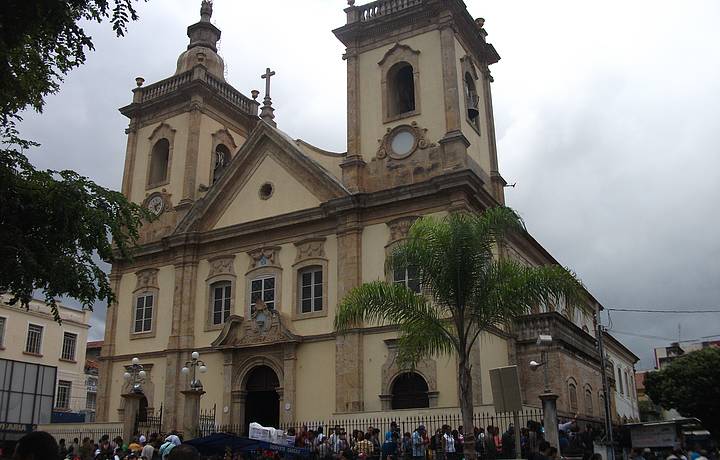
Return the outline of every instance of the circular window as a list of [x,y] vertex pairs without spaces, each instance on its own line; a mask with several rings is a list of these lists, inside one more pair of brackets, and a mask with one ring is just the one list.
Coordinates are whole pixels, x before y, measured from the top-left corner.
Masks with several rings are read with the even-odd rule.
[[272,195],[274,191],[274,186],[270,183],[268,182],[263,184],[260,188],[259,193],[261,199],[265,200],[269,199]]
[[388,153],[395,158],[404,158],[413,153],[417,146],[417,138],[413,132],[406,128],[402,127],[391,134],[388,140]]

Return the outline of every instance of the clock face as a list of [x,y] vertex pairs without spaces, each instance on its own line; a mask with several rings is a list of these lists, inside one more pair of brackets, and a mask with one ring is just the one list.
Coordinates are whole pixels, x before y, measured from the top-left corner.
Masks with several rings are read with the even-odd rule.
[[164,200],[160,195],[156,195],[149,200],[147,205],[150,212],[158,216],[163,210],[164,206]]

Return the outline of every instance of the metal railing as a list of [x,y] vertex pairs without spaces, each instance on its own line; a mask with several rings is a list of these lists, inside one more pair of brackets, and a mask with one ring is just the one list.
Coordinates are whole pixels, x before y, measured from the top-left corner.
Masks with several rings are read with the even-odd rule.
[[359,11],[359,19],[361,22],[365,22],[415,6],[423,3],[423,0],[377,0],[377,1],[362,5],[357,7]]

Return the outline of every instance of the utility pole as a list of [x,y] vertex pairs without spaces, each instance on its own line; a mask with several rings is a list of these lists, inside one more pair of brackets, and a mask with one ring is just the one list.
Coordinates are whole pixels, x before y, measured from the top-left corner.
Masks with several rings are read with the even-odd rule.
[[615,460],[614,446],[611,413],[610,393],[606,371],[606,358],[605,354],[603,336],[605,329],[598,319],[597,334],[598,346],[600,357],[602,385],[603,385],[605,417],[605,427],[608,444],[609,442],[608,460]]

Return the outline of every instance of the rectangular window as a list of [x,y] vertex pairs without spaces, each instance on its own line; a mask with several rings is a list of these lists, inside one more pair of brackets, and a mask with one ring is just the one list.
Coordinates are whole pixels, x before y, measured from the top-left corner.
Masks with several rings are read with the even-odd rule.
[[225,323],[230,314],[231,304],[231,284],[227,282],[213,284],[213,296],[212,300],[213,304],[212,317],[212,321],[213,325],[219,325]]
[[624,394],[623,390],[623,386],[622,375],[620,368],[618,368],[617,371],[617,383],[616,385],[619,390],[620,394],[622,395]]
[[6,318],[2,317],[0,317],[0,348],[4,347],[4,338],[6,326]]
[[312,267],[300,271],[300,313],[308,313],[322,311],[323,307],[323,272],[321,267]]
[[87,392],[86,397],[86,409],[89,410],[96,410],[97,405],[96,402],[97,394],[94,392]]
[[75,355],[77,339],[77,335],[71,333],[65,332],[63,338],[62,350],[61,354],[61,358],[65,360],[74,361],[75,359]]
[[26,352],[33,354],[40,354],[41,350],[42,339],[43,327],[38,325],[30,324],[28,327],[27,339],[26,344]]
[[70,403],[71,392],[72,382],[68,381],[59,380],[58,383],[56,402],[56,408],[63,409],[69,409]]
[[403,284],[409,289],[416,293],[420,293],[420,281],[418,276],[417,267],[407,267],[407,268],[395,270],[394,277],[393,281],[398,284]]
[[145,295],[138,296],[136,301],[134,329],[134,333],[152,332],[152,327],[154,298],[154,294],[143,294]]
[[251,314],[255,311],[257,301],[261,299],[268,309],[275,309],[275,276],[264,278],[260,278],[256,279],[251,282]]

